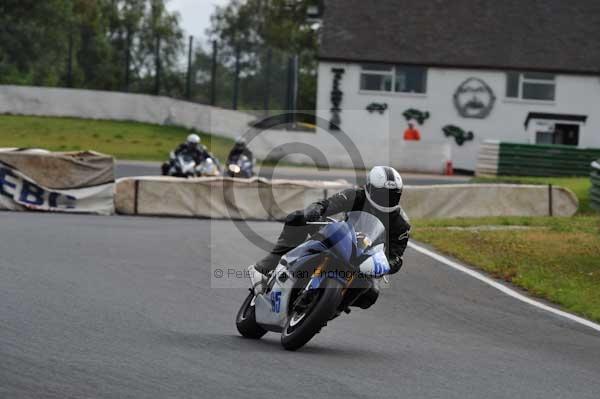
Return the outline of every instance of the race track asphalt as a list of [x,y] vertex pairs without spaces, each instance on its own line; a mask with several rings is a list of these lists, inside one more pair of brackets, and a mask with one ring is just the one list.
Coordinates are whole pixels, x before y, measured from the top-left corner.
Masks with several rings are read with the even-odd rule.
[[[409,249],[404,267],[371,310],[357,310],[331,322],[302,351],[284,352],[275,333],[256,341],[239,338],[234,323],[235,314],[247,291],[243,288],[214,288],[225,285],[247,285],[245,279],[211,279],[217,268],[241,270],[263,253],[247,241],[232,222],[162,218],[109,217],[0,212],[0,398],[366,398],[598,398],[600,394],[600,333],[512,299],[474,279]],[[280,228],[279,224],[263,222],[249,225],[263,236],[273,240]]]

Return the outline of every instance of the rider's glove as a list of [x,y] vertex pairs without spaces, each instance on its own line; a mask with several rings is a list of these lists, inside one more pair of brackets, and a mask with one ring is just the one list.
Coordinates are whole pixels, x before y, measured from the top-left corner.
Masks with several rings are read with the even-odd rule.
[[390,274],[394,274],[398,272],[401,268],[403,264],[403,260],[401,257],[397,256],[389,260],[390,270]]
[[390,271],[390,267],[387,258],[383,252],[377,252],[372,256],[371,256],[361,263],[359,267],[361,273],[375,277],[379,277],[389,273]]
[[304,210],[304,220],[307,222],[315,222],[320,220],[322,216],[320,208],[315,206],[310,206]]

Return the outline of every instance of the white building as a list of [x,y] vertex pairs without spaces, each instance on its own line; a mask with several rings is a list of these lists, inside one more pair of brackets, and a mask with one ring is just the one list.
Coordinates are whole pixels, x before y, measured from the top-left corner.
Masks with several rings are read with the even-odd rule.
[[[441,1],[403,0],[329,0],[325,2],[320,53],[317,102],[318,116],[334,122],[361,148],[368,146],[379,149],[365,152],[366,164],[383,163],[388,155],[390,162],[410,165],[433,161],[449,151],[455,169],[474,170],[481,141],[492,139],[511,142],[573,145],[580,147],[600,147],[600,0],[486,0],[482,1],[462,0]],[[419,143],[403,141],[403,136],[410,120],[422,136]]]

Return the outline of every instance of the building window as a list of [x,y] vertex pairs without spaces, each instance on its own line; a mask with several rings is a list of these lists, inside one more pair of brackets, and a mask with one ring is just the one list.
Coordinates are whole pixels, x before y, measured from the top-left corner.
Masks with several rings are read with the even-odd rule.
[[509,72],[507,74],[506,97],[511,98],[515,98],[531,100],[554,101],[556,88],[555,75],[544,73],[529,73]]
[[579,140],[580,126],[575,124],[556,123],[554,127],[553,131],[536,132],[536,144],[556,144],[565,145],[578,146]]
[[368,91],[394,92],[409,93],[426,93],[426,87],[427,69],[423,67],[409,66],[396,66],[376,64],[364,64],[362,67],[360,83],[360,89]]

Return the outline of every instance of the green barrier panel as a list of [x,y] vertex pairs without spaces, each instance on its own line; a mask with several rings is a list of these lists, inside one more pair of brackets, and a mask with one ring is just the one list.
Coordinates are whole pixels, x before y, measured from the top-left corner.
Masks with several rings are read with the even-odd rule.
[[544,176],[587,176],[589,173],[589,166],[592,161],[600,157],[600,149],[579,149],[571,146],[557,145],[538,145],[507,143],[500,143],[498,170],[499,175]]

